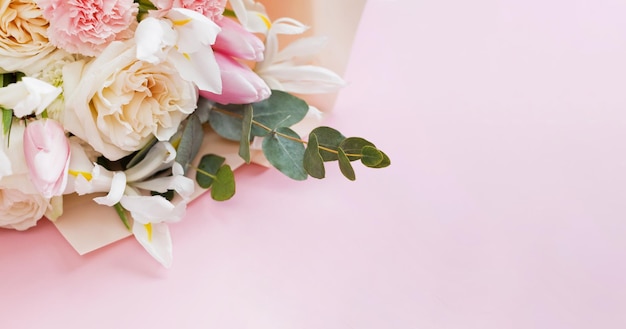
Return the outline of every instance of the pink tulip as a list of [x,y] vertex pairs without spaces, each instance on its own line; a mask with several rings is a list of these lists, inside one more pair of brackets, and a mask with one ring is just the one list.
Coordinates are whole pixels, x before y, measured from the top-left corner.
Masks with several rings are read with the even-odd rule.
[[246,30],[238,23],[231,19],[225,17],[215,21],[222,29],[218,35],[214,44],[212,47],[215,52],[220,52],[227,55],[244,60],[259,61],[263,61],[264,44],[259,38],[252,33]]
[[222,104],[245,104],[254,103],[265,99],[269,97],[271,93],[270,89],[264,81],[254,72],[248,67],[230,57],[220,53],[216,52],[215,57],[220,70],[222,82],[222,94],[216,94],[206,91],[200,91],[200,95],[206,98]]
[[62,194],[67,183],[68,170],[70,155],[70,145],[63,128],[58,122],[50,119],[43,119],[27,123],[24,135],[24,153],[31,180],[34,185],[44,197],[48,198]]

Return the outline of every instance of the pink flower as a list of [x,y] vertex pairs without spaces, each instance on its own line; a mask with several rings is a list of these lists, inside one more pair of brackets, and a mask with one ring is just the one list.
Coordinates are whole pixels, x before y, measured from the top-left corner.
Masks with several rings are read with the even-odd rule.
[[69,52],[90,56],[96,56],[110,43],[115,40],[122,40],[132,37],[132,25],[137,23],[136,17],[138,10],[138,5],[131,0],[36,0],[37,4],[43,11],[43,16],[49,21],[48,38],[52,44]]
[[206,98],[222,104],[245,104],[254,103],[265,99],[269,97],[271,92],[266,83],[254,72],[247,66],[226,55],[216,52],[215,57],[220,68],[222,83],[222,94],[216,94],[206,91],[200,91],[200,95]]
[[162,12],[166,12],[173,8],[183,8],[195,11],[215,21],[219,20],[222,16],[226,4],[226,0],[153,0],[152,3]]
[[23,146],[26,163],[31,181],[44,198],[48,198],[62,194],[67,183],[68,169],[70,157],[70,145],[63,128],[58,122],[50,119],[43,119],[28,123],[24,132]]
[[238,23],[232,19],[224,18],[215,22],[219,25],[222,29],[218,35],[215,43],[212,47],[214,50],[240,59],[256,61],[262,61],[265,48],[262,40],[252,33],[246,30]]

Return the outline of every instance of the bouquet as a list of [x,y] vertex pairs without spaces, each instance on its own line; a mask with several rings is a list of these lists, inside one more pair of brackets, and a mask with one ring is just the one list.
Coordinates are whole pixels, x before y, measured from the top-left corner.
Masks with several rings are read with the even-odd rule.
[[[286,17],[272,20],[261,3],[250,0],[1,0],[0,46],[0,228],[26,230],[43,218],[54,221],[63,215],[64,198],[73,195],[88,196],[91,202],[110,208],[148,253],[167,268],[172,263],[172,242],[167,225],[184,219],[187,204],[198,190],[208,190],[213,200],[226,201],[235,194],[234,172],[221,153],[202,153],[207,143],[237,143],[239,157],[249,164],[258,153],[269,164],[292,179],[324,178],[326,163],[336,162],[345,178],[355,180],[353,163],[358,161],[368,168],[383,168],[390,164],[389,157],[368,140],[358,137],[347,137],[333,127],[321,126],[303,131],[295,127],[304,120],[319,118],[319,111],[305,101],[301,95],[330,93],[344,86],[342,78],[331,70],[311,64],[324,41],[317,37],[298,37],[309,28],[295,19]],[[280,45],[282,35],[293,36],[288,44]]]

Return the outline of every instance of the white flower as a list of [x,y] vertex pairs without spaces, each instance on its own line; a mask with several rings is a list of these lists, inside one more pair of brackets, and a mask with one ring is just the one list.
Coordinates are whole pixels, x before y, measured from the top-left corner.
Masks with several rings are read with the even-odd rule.
[[178,129],[180,124],[196,107],[198,92],[194,84],[183,79],[171,62],[167,61],[155,64],[137,60],[135,44],[132,40],[124,42],[113,42],[92,62],[78,61],[65,65],[63,71],[63,84],[66,108],[61,121],[67,130],[90,144],[94,149],[110,160],[117,160],[143,147],[154,137],[161,141],[168,140]]
[[137,58],[155,64],[162,62],[168,58],[183,78],[196,84],[199,89],[219,94],[222,89],[219,67],[215,59],[211,45],[215,43],[216,38],[221,28],[210,19],[197,12],[182,8],[173,8],[162,18],[147,17],[140,22],[135,32],[135,41],[137,45]]
[[6,87],[0,88],[0,105],[5,108],[13,110],[13,114],[19,118],[33,114],[39,115],[45,110],[48,105],[58,97],[62,89],[49,84],[46,82],[30,77],[23,77],[20,81],[10,84]]
[[243,27],[254,33],[266,34],[271,25],[271,23],[264,6],[260,3],[253,0],[229,0],[232,8]]
[[[170,267],[172,260],[172,244],[167,224],[179,221],[184,217],[187,203],[194,189],[194,181],[184,176],[182,166],[174,161],[176,152],[169,142],[158,142],[138,164],[125,171],[111,172],[100,166],[92,164],[90,172],[85,170],[87,156],[76,155],[75,162],[70,161],[70,172],[75,174],[75,190],[79,195],[100,192],[107,192],[107,196],[95,197],[94,201],[103,205],[112,206],[118,203],[131,214],[133,220],[132,231],[139,243],[158,261],[166,267]],[[148,195],[142,194],[142,190],[163,193],[169,190],[174,190],[182,198],[176,202],[172,202],[159,195]],[[159,177],[152,177],[156,174],[168,168],[172,168],[171,175]],[[81,152],[78,148],[73,154]]]

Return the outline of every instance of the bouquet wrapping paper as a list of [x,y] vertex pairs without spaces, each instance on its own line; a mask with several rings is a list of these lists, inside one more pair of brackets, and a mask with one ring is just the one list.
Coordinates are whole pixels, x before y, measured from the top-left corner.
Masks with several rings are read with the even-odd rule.
[[[316,64],[330,69],[343,76],[350,54],[352,45],[366,0],[352,0],[338,3],[331,0],[301,0],[288,2],[276,0],[263,1],[271,18],[290,17],[312,27],[306,34],[328,37],[327,44],[318,56]],[[57,229],[79,254],[85,254],[132,235],[117,216],[113,208],[99,205],[92,201],[93,195],[69,195],[64,198],[64,214],[54,222]],[[234,170],[245,163],[238,154],[238,143],[226,141],[214,133],[207,131],[200,154],[211,153],[220,154]],[[301,95],[308,103],[323,111],[332,110],[337,94],[324,94],[322,95]],[[252,162],[261,165],[268,165],[261,151],[252,151]],[[305,132],[309,128],[305,119],[295,128]],[[192,200],[207,191],[197,186]],[[283,45],[291,40],[285,38]],[[200,160],[198,156],[195,165]]]

